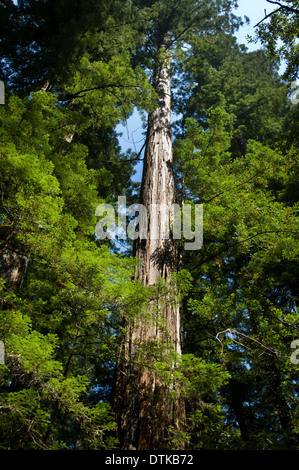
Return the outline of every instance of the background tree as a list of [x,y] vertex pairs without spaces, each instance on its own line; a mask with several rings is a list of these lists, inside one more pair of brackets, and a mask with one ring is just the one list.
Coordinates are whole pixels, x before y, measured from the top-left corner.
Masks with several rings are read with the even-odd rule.
[[13,95],[5,108],[1,106],[1,252],[2,260],[10,252],[27,258],[27,269],[18,286],[2,263],[0,335],[6,346],[6,363],[1,368],[1,449],[109,448],[116,442],[108,436],[114,428],[113,414],[110,409],[107,394],[117,347],[116,337],[118,310],[134,312],[135,296],[140,308],[143,295],[131,279],[135,262],[113,256],[106,246],[98,246],[94,236],[95,218],[93,209],[98,204],[97,181],[101,174],[87,168],[85,161],[86,147],[64,140],[64,126],[70,113],[59,108],[54,98],[41,92],[23,100]]
[[[183,117],[181,122],[184,122],[184,117],[194,117],[200,125],[206,128],[207,124],[207,114],[212,107],[221,106],[233,117],[233,133],[230,149],[235,157],[246,154],[248,140],[254,139],[273,147],[282,136],[284,131],[284,120],[289,108],[289,104],[286,94],[286,87],[278,73],[277,66],[265,54],[262,50],[247,52],[244,46],[239,46],[234,36],[223,33],[215,33],[192,38],[190,49],[180,54],[177,69],[177,82],[181,84],[174,101],[176,110]],[[181,132],[177,123],[177,133]]]
[[[186,337],[184,351],[203,357],[214,357],[230,374],[229,384],[222,388],[223,397],[222,406],[226,409],[230,432],[235,429],[228,445],[225,425],[218,427],[211,438],[208,430],[203,431],[204,419],[199,420],[192,434],[195,448],[207,445],[219,448],[296,448],[298,439],[296,420],[294,368],[290,363],[289,345],[296,336],[298,291],[295,286],[294,267],[297,263],[297,206],[293,196],[291,201],[285,198],[286,190],[297,171],[297,151],[295,141],[290,138],[290,122],[295,111],[287,98],[287,90],[269,63],[266,70],[272,83],[276,83],[275,94],[281,106],[279,114],[275,117],[267,98],[272,95],[272,89],[266,90],[254,74],[260,67],[251,68],[251,82],[255,83],[255,89],[247,92],[246,78],[238,61],[239,52],[232,52],[238,66],[234,69],[235,62],[228,59],[231,71],[226,77],[225,86],[214,87],[201,79],[201,95],[191,66],[197,59],[191,53],[184,66],[192,86],[188,96],[184,138],[175,140],[175,166],[178,197],[204,205],[204,248],[198,252],[183,253],[183,265],[193,276],[193,286],[184,302]],[[267,120],[264,107],[258,105],[261,91],[265,96],[264,106],[272,116],[272,127],[279,129],[278,136],[267,139]],[[253,115],[238,128],[236,124],[242,106],[248,110],[247,100],[257,104]],[[251,137],[241,153],[235,143],[239,131]],[[242,63],[253,60],[260,64],[259,54],[242,53]],[[221,65],[213,68],[214,77],[225,68],[226,58]],[[259,130],[252,128],[250,124],[260,122]],[[188,118],[192,109],[197,120]],[[236,86],[230,89],[230,82]]]
[[[95,208],[100,202],[114,200],[118,191],[126,191],[128,181],[133,171],[133,164],[126,161],[122,174],[114,169],[108,160],[114,160],[116,165],[122,157],[115,142],[114,124],[128,115],[134,104],[145,100],[150,103],[150,88],[143,73],[133,70],[130,64],[128,35],[133,34],[128,17],[121,17],[120,8],[99,8],[95,26],[90,10],[84,10],[85,24],[79,11],[64,2],[56,2],[53,10],[52,2],[5,2],[1,6],[6,22],[1,45],[4,49],[2,76],[6,82],[6,106],[1,106],[1,278],[1,335],[6,347],[6,365],[1,367],[1,444],[3,449],[111,448],[116,444],[113,436],[114,418],[108,404],[114,365],[122,332],[119,319],[126,311],[134,315],[135,298],[140,309],[145,293],[132,280],[135,262],[111,255],[110,250],[95,239]],[[110,150],[103,153],[103,147],[108,141]]]

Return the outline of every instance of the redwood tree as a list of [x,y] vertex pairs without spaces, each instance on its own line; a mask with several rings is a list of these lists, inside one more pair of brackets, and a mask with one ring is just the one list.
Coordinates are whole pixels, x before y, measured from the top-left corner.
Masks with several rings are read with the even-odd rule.
[[[224,2],[219,0],[205,2],[192,0],[183,3],[176,0],[167,0],[155,2],[148,0],[138,0],[136,5],[143,8],[145,23],[148,27],[141,53],[143,64],[147,64],[157,96],[157,108],[148,116],[148,122],[140,202],[147,212],[139,215],[139,235],[135,244],[136,257],[140,260],[136,273],[136,278],[145,285],[154,289],[146,312],[141,312],[138,317],[125,324],[125,335],[121,355],[116,374],[114,401],[118,422],[118,434],[122,449],[150,450],[181,447],[176,438],[183,430],[185,413],[183,400],[180,396],[179,386],[175,380],[175,370],[182,350],[180,308],[177,287],[173,278],[178,269],[178,259],[176,247],[170,228],[173,221],[173,214],[170,209],[175,201],[175,193],[172,154],[171,106],[171,54],[174,49],[181,46],[183,41],[187,41],[189,34],[212,31],[221,27],[229,30],[239,22],[231,13],[231,8],[235,5],[235,1]],[[169,354],[170,359],[168,366],[168,379],[161,378],[155,369],[155,362]],[[166,284],[166,289],[161,291],[161,278]],[[160,208],[158,213],[152,210],[155,206]]]

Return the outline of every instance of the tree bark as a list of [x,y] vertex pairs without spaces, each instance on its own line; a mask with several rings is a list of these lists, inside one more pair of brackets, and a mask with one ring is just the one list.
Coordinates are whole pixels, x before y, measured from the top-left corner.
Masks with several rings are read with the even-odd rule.
[[[164,279],[166,283],[165,295],[150,302],[146,314],[142,314],[127,326],[127,333],[122,352],[123,359],[120,363],[117,372],[114,399],[118,424],[118,435],[123,450],[152,450],[169,448],[169,438],[170,428],[175,433],[179,432],[185,416],[183,403],[180,398],[178,386],[171,379],[171,372],[175,366],[175,359],[169,367],[170,380],[166,383],[157,376],[154,369],[155,353],[162,358],[170,351],[174,353],[173,357],[179,357],[181,353],[180,307],[175,285],[169,278],[177,269],[177,256],[175,243],[169,230],[169,236],[165,235],[173,218],[171,207],[175,199],[172,152],[170,58],[166,46],[162,45],[156,67],[153,83],[158,96],[158,107],[148,118],[148,124],[140,202],[146,209],[146,237],[142,239],[138,238],[135,247],[136,255],[141,262],[136,271],[136,278],[146,286],[156,286],[160,278]],[[156,204],[161,210],[155,213],[151,210]],[[157,346],[162,347],[157,354]]]
[[3,278],[9,288],[19,288],[22,284],[26,273],[29,260],[27,256],[19,254],[16,252],[8,249],[0,250],[0,277]]

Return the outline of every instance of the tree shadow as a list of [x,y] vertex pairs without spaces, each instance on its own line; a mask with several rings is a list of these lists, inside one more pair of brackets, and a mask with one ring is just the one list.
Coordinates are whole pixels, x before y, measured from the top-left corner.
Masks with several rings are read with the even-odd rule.
[[163,244],[154,251],[151,256],[151,260],[155,267],[157,267],[161,273],[173,272],[176,270],[177,260],[175,247],[172,239],[167,240],[163,240]]

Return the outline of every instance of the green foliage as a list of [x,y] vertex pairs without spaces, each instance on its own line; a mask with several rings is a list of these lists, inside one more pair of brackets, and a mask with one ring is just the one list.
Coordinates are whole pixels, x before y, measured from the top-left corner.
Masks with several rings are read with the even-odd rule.
[[[156,377],[168,387],[174,400],[179,396],[186,402],[186,425],[181,433],[174,427],[168,428],[168,448],[213,449],[297,449],[298,445],[297,365],[291,362],[291,342],[298,338],[298,108],[290,103],[287,87],[277,72],[278,58],[288,59],[287,78],[295,79],[298,67],[296,38],[298,27],[298,1],[280,1],[277,11],[258,27],[258,34],[271,56],[268,60],[263,50],[249,53],[231,36],[241,21],[231,13],[236,1],[98,1],[2,1],[0,7],[1,78],[6,84],[6,106],[0,106],[0,339],[5,345],[5,364],[0,366],[0,450],[115,449],[119,445],[115,437],[115,419],[109,404],[116,364],[121,351],[125,320],[147,319],[142,307],[157,299],[167,302],[179,288],[183,319],[183,353],[181,357],[159,341],[139,347],[140,370],[153,363]],[[148,113],[156,107],[155,94],[148,80],[161,59],[161,44],[171,50],[174,76],[174,109],[183,115],[173,147],[177,202],[204,205],[204,246],[198,251],[181,251],[181,268],[168,285],[163,279],[156,288],[146,289],[133,280],[136,260],[116,251],[113,246],[95,238],[95,208],[102,202],[115,203],[120,194],[132,199],[135,187],[132,181],[135,154],[123,155],[117,141],[116,124],[127,119],[134,107]],[[152,406],[157,418],[162,406],[156,402]],[[156,311],[158,325],[167,332]]]
[[260,40],[262,44],[266,49],[270,57],[279,62],[286,61],[286,69],[283,75],[285,79],[294,80],[298,77],[299,56],[298,52],[299,4],[298,0],[285,0],[281,2],[268,2],[276,4],[275,8],[264,22],[263,18],[256,26],[256,37],[252,41]]
[[235,37],[223,32],[219,34],[207,34],[202,36],[194,37],[190,40],[190,48],[179,59],[177,67],[178,79],[183,82],[175,102],[177,111],[183,114],[184,118],[194,117],[203,127],[207,128],[207,118],[211,108],[218,107],[224,108],[233,120],[232,127],[231,151],[234,157],[245,154],[248,140],[254,139],[272,147],[281,138],[284,131],[284,120],[289,109],[288,89],[279,76],[273,62],[269,60],[262,50],[248,53],[244,47],[236,45]]
[[[209,435],[209,428],[200,436],[196,430],[196,417],[193,422],[195,426],[191,441],[197,447],[263,449],[296,448],[298,438],[296,429],[296,365],[292,365],[290,359],[290,345],[298,332],[297,304],[298,300],[298,267],[298,203],[292,204],[285,199],[285,191],[298,163],[294,149],[285,149],[285,153],[252,140],[248,142],[246,155],[238,158],[229,152],[232,130],[233,116],[222,109],[213,107],[208,113],[208,120],[204,128],[199,126],[194,119],[186,119],[185,138],[175,141],[175,159],[178,195],[204,205],[204,246],[200,251],[185,253],[183,265],[192,274],[193,284],[184,300],[185,326],[185,351],[213,364],[220,364],[230,375],[230,380],[221,389],[221,409],[226,411],[227,421]],[[231,443],[227,442],[227,433],[233,436]],[[237,424],[240,434],[234,430]],[[218,435],[217,443],[212,439]]]
[[[53,96],[39,92],[23,100],[13,95],[1,112],[1,262],[8,252],[27,257],[28,267],[20,289],[16,290],[8,278],[1,286],[1,338],[6,344],[6,364],[1,369],[1,413],[2,449],[71,448],[78,445],[82,448],[104,448],[114,446],[115,441],[111,432],[114,428],[114,419],[107,402],[107,388],[110,387],[121,334],[119,326],[126,311],[132,316],[145,299],[142,288],[131,281],[136,261],[113,255],[106,246],[99,246],[94,236],[96,220],[94,213],[96,206],[102,200],[98,198],[97,185],[104,172],[86,167],[87,148],[83,144],[67,141],[65,137],[69,124],[69,116],[74,123],[74,113],[60,108]],[[79,117],[78,129],[86,125]]]

